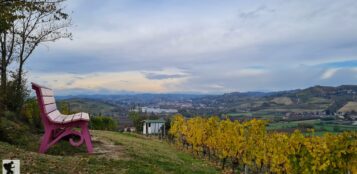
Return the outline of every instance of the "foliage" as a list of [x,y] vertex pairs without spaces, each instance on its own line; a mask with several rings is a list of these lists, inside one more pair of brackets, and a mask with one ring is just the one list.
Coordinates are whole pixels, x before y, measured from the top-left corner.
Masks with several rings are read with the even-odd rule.
[[8,142],[8,143],[23,147],[25,147],[33,143],[37,143],[38,138],[33,136],[31,133],[31,129],[25,124],[15,119],[16,114],[11,112],[5,112],[4,117],[0,117],[0,141]]
[[[17,89],[17,83],[16,78],[17,80],[17,75],[14,73],[12,73],[12,79],[7,81],[6,89],[6,93],[3,95],[2,95],[6,101],[7,102],[3,102],[3,104],[7,111],[15,112],[15,113],[19,114],[25,101],[28,96],[30,91],[25,87],[26,80],[24,79],[22,79],[23,82],[20,89]],[[1,94],[1,90],[0,92]]]
[[115,121],[110,117],[100,116],[96,116],[98,117],[91,117],[90,124],[91,129],[100,130],[109,130],[113,131],[118,129],[118,125],[116,121]]
[[134,127],[135,127],[137,132],[142,132],[143,130],[143,120],[148,119],[156,119],[159,117],[152,115],[150,115],[146,113],[140,112],[134,112],[134,111],[129,113],[129,117],[133,123]]
[[314,132],[311,132],[312,136],[306,136],[298,130],[291,134],[266,131],[266,121],[253,119],[253,120],[242,122],[226,120],[220,120],[215,117],[208,118],[196,117],[190,119],[186,119],[181,115],[177,115],[172,119],[171,128],[169,132],[175,139],[178,145],[182,144],[188,146],[192,146],[192,152],[201,153],[208,153],[215,156],[222,161],[222,169],[229,158],[232,165],[233,172],[236,167],[242,170],[248,170],[254,173],[342,173],[355,172],[357,159],[357,132],[346,132],[335,135],[331,134],[326,134],[322,136],[313,136]]
[[34,98],[29,98],[25,103],[22,109],[21,114],[25,121],[32,129],[38,131],[42,129],[42,122],[41,120],[39,107],[36,99]]
[[41,43],[52,42],[64,38],[71,38],[71,33],[66,30],[72,24],[68,14],[64,12],[63,2],[66,0],[0,0],[0,74],[1,78],[0,85],[0,112],[3,112],[7,110],[19,113],[27,95],[26,81],[24,77],[26,72],[24,69],[25,63]]
[[61,113],[66,115],[73,114],[73,112],[72,114],[70,110],[69,103],[67,102],[60,102],[60,111]]
[[139,112],[130,112],[129,115],[129,117],[133,123],[134,127],[135,127],[137,132],[142,132],[143,130],[142,121],[145,120],[145,117],[141,116]]

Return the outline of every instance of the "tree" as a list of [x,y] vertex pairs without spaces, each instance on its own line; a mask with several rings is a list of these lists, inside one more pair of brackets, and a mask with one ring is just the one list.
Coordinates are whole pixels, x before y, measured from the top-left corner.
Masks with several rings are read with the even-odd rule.
[[90,123],[91,129],[100,130],[107,130],[114,131],[118,129],[118,123],[110,117],[102,116],[91,117],[91,121]]
[[21,94],[25,85],[23,85],[24,81],[24,65],[37,47],[42,43],[51,42],[64,38],[71,38],[71,33],[67,30],[71,25],[71,20],[68,14],[64,12],[63,3],[66,0],[30,0],[26,1],[8,0],[2,0],[0,4],[3,6],[8,5],[6,8],[2,8],[0,17],[4,19],[4,27],[1,27],[0,35],[1,53],[1,93],[6,94],[7,73],[9,65],[14,59],[18,63],[18,67],[16,70],[15,80],[16,82],[15,89],[19,94],[17,100],[19,100],[17,109],[21,108],[23,101]]
[[143,126],[143,125],[142,121],[145,120],[145,117],[143,117],[141,112],[130,112],[129,115],[129,117],[133,123],[134,127],[135,127],[137,132],[142,132]]
[[60,112],[63,114],[67,115],[71,114],[69,105],[71,104],[68,102],[63,101],[61,102],[60,103]]
[[0,82],[0,112],[6,109],[6,105],[4,104],[6,96],[5,96],[7,89],[7,77],[8,67],[13,60],[13,56],[15,45],[15,32],[10,32],[13,34],[9,34],[11,29],[13,29],[13,23],[17,20],[24,17],[17,14],[16,11],[24,9],[27,5],[27,1],[11,0],[1,0],[0,3],[0,47],[1,51],[0,72],[1,79]]
[[66,0],[32,0],[33,8],[35,10],[27,10],[27,9],[20,11],[20,15],[24,16],[24,18],[20,19],[13,31],[18,34],[19,38],[18,46],[19,52],[18,59],[19,65],[18,72],[19,76],[17,81],[19,87],[21,86],[23,69],[24,64],[39,44],[47,42],[53,42],[59,39],[66,38],[71,38],[71,33],[66,29],[71,25],[71,21],[68,14],[63,12],[62,3]]

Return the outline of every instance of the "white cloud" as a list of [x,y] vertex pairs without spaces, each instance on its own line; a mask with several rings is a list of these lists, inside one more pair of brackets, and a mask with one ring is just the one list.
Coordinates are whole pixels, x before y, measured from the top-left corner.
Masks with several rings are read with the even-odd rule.
[[332,77],[338,72],[339,68],[331,68],[333,69],[328,69],[322,74],[321,78],[324,79],[328,79]]

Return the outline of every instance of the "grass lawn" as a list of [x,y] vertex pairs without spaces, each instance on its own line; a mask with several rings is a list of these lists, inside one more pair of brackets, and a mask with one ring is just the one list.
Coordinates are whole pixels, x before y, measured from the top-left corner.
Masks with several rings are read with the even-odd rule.
[[299,123],[305,123],[312,124],[316,124],[322,122],[318,119],[313,119],[315,120],[310,120],[294,121],[290,121],[282,122],[272,123],[268,125],[267,129],[269,130],[273,130],[287,128],[293,128],[297,127]]
[[[205,161],[193,158],[190,154],[178,151],[174,146],[162,141],[152,138],[148,138],[137,135],[105,131],[93,131],[92,133],[94,142],[95,154],[89,155],[85,154],[85,147],[75,148],[71,147],[68,142],[63,142],[55,146],[45,155],[30,151],[10,145],[6,143],[0,142],[0,158],[5,159],[21,159],[21,169],[22,173],[136,173],[220,173],[217,169]],[[28,148],[33,150],[33,147]]]
[[322,121],[319,119],[315,119],[313,120],[291,121],[283,122],[272,123],[267,126],[267,129],[270,130],[283,130],[289,128],[294,128],[298,129],[298,124],[300,123],[304,123],[312,125],[315,131],[314,135],[319,136],[323,135],[323,134],[328,132],[331,133],[337,133],[345,131],[357,131],[357,126],[353,125],[349,125],[339,124],[333,122],[327,121]]

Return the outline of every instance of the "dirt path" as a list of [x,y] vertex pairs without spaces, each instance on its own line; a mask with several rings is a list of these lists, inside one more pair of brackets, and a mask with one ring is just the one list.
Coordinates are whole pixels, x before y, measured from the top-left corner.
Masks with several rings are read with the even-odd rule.
[[125,153],[125,148],[121,145],[116,144],[112,141],[103,137],[93,136],[92,139],[93,144],[94,148],[94,154],[92,155],[97,155],[97,156],[109,159],[113,159],[118,160],[118,159],[123,160],[129,160],[129,156]]

